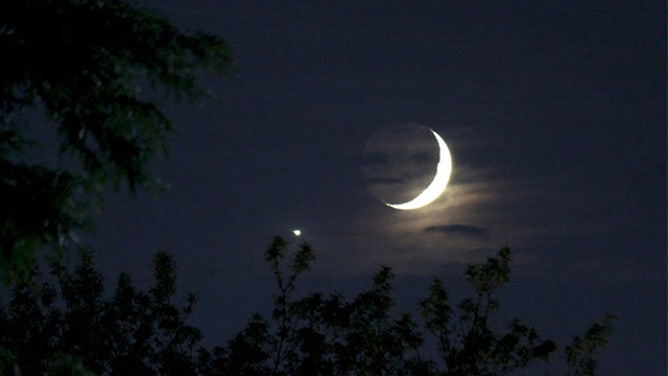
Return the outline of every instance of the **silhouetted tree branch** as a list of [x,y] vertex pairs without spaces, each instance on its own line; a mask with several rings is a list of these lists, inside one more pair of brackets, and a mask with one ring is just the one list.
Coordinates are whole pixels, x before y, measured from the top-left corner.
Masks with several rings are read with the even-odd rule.
[[[209,350],[201,346],[202,332],[187,322],[197,300],[189,293],[176,303],[176,270],[171,256],[160,252],[153,259],[154,283],[145,291],[136,290],[127,274],[120,274],[112,295],[105,295],[101,274],[95,269],[91,252],[81,251],[78,265],[70,271],[57,256],[51,258],[47,276],[33,262],[27,279],[14,281],[7,304],[0,304],[0,369],[6,374],[38,375],[47,374],[152,375],[503,375],[526,368],[533,363],[554,360],[557,349],[555,342],[541,338],[537,330],[515,317],[502,329],[489,326],[498,303],[495,292],[509,281],[510,250],[505,248],[482,264],[468,265],[465,274],[474,291],[473,297],[464,299],[454,308],[442,283],[435,278],[426,298],[418,303],[418,319],[409,313],[396,313],[392,290],[392,271],[384,266],[374,275],[370,288],[349,299],[337,293],[314,292],[301,297],[295,296],[298,277],[307,271],[315,256],[309,244],[301,244],[294,252],[283,239],[274,238],[265,254],[275,278],[274,308],[268,319],[259,314],[254,314],[246,327],[224,345]],[[595,375],[597,350],[606,343],[612,331],[613,317],[607,316],[600,322],[594,324],[564,348],[565,375]],[[434,342],[438,345],[435,352],[424,345]]]
[[50,275],[55,278],[55,284],[47,281],[54,279],[41,277],[38,268],[33,264],[30,279],[19,282],[12,287],[10,305],[2,307],[0,318],[0,359],[6,367],[2,369],[17,368],[24,375],[53,374],[55,368],[69,368],[86,370],[92,374],[127,375],[198,375],[198,343],[202,337],[200,331],[186,322],[192,312],[196,299],[192,294],[186,295],[182,306],[172,302],[176,289],[175,270],[171,257],[164,253],[158,253],[154,259],[154,285],[145,292],[139,291],[132,286],[129,276],[123,273],[119,276],[114,293],[109,297],[105,297],[102,277],[94,267],[91,254],[82,250],[79,265],[70,272],[59,259],[53,258],[50,263]]
[[[264,254],[272,267],[277,287],[271,321],[256,315],[246,328],[229,343],[216,367],[220,374],[236,373],[286,375],[402,375],[501,375],[525,368],[536,361],[544,362],[553,359],[558,347],[553,341],[542,339],[536,329],[514,317],[503,330],[489,326],[490,318],[499,305],[495,292],[509,281],[511,253],[507,246],[484,263],[468,265],[464,276],[473,289],[475,296],[461,300],[453,309],[441,280],[435,279],[426,298],[419,302],[420,322],[407,313],[397,314],[391,312],[395,304],[391,294],[391,269],[383,267],[376,273],[370,290],[361,293],[349,300],[336,293],[326,295],[319,291],[298,299],[293,296],[297,277],[307,270],[314,256],[309,245],[303,243],[290,257],[287,243],[281,238],[275,238]],[[595,369],[594,351],[607,343],[612,323],[612,316],[606,316],[601,323],[595,324],[565,349],[565,360],[571,374],[589,375],[588,370]],[[425,357],[420,348],[433,338],[438,345],[438,353]]]
[[[196,100],[204,93],[196,83],[198,68],[205,68],[218,73],[227,72],[231,64],[230,52],[222,39],[205,33],[185,33],[157,14],[127,1],[111,0],[7,0],[0,3],[0,107],[0,234],[0,266],[13,273],[31,253],[45,244],[56,246],[66,244],[73,230],[79,228],[89,229],[88,213],[100,204],[102,188],[110,184],[118,189],[124,181],[132,193],[138,188],[155,186],[155,181],[146,170],[146,166],[156,153],[167,152],[165,139],[172,126],[161,108],[159,98],[166,95],[176,99]],[[60,153],[70,155],[77,163],[59,167],[35,157],[40,142],[29,138],[29,129],[50,127],[58,136]],[[24,116],[29,111],[43,116]]]

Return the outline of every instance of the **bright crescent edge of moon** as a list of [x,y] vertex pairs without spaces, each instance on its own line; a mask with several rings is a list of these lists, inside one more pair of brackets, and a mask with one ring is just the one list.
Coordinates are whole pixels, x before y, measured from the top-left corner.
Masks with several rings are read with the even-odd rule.
[[439,150],[439,161],[437,165],[435,176],[429,186],[417,196],[410,201],[398,204],[385,203],[386,205],[395,209],[404,210],[411,210],[421,208],[429,204],[438,198],[443,193],[447,186],[450,177],[452,166],[451,156],[448,147],[442,138],[434,130],[430,129],[438,144]]

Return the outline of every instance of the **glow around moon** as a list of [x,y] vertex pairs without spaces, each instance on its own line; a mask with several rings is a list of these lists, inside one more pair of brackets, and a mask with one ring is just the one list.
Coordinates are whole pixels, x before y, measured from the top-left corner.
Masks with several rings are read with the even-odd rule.
[[416,197],[408,202],[397,204],[386,203],[386,205],[396,209],[405,210],[411,210],[423,207],[435,201],[445,190],[449,181],[452,168],[452,162],[450,153],[446,144],[439,134],[430,129],[438,144],[439,150],[439,160],[434,178],[427,188]]
[[427,127],[414,123],[410,123],[398,126],[385,128],[375,134],[366,144],[361,172],[368,189],[375,196],[383,203],[392,208],[400,210],[411,210],[421,208],[433,202],[443,193],[447,186],[452,168],[452,162],[449,150],[445,142],[438,133]]

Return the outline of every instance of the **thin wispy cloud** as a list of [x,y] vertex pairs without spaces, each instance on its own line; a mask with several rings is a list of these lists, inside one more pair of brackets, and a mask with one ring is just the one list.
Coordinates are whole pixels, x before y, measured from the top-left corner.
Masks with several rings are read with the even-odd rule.
[[440,233],[446,235],[460,235],[472,237],[487,237],[489,232],[488,229],[476,226],[471,225],[457,224],[451,224],[449,225],[440,225],[428,226],[423,230],[427,233]]

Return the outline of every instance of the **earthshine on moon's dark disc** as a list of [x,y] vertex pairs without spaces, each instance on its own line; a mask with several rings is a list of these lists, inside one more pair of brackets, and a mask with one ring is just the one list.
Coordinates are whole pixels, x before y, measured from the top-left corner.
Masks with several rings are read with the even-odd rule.
[[365,146],[362,170],[362,175],[367,186],[371,193],[388,206],[396,209],[405,210],[417,209],[426,206],[438,198],[446,188],[451,170],[451,158],[448,147],[438,133],[429,128],[411,122],[410,124],[384,129],[374,135]]

